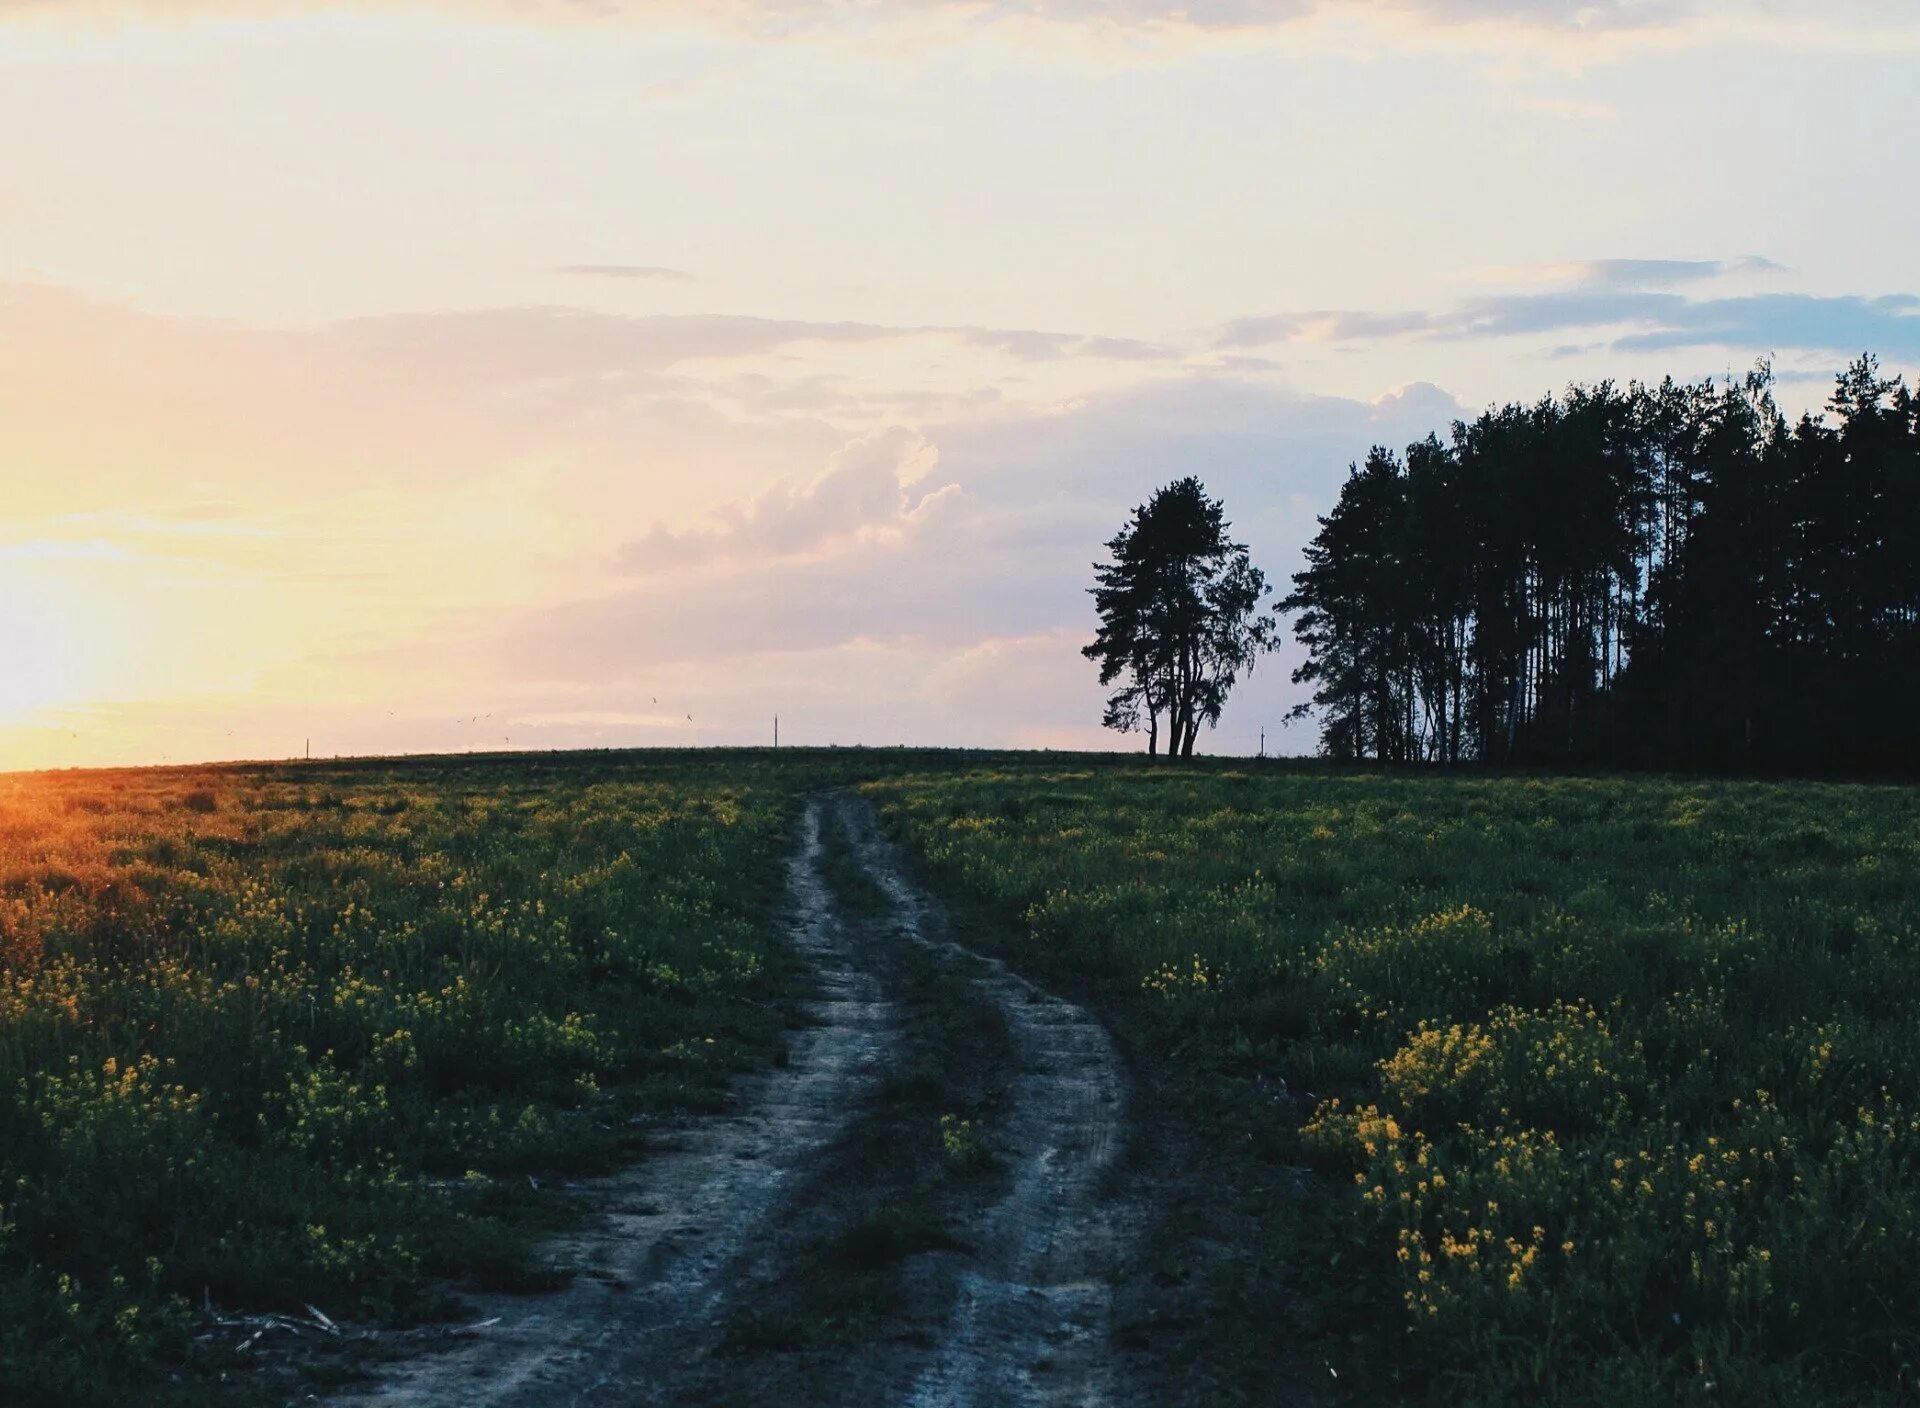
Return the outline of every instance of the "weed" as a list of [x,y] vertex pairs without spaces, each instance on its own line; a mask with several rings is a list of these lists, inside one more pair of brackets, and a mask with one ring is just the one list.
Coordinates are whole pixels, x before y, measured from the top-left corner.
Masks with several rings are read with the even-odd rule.
[[961,1173],[972,1173],[989,1165],[993,1157],[983,1129],[978,1121],[949,1113],[940,1115],[940,1127],[943,1153],[949,1167]]
[[718,1104],[732,1072],[772,1057],[793,972],[771,918],[777,892],[738,879],[779,873],[795,812],[790,792],[735,774],[585,760],[559,765],[441,763],[0,777],[0,1402],[81,1404],[127,1403],[169,1361],[186,1402],[215,1396],[221,1353],[193,1336],[197,1306],[300,1312],[311,1301],[338,1318],[412,1319],[444,1311],[437,1277],[519,1288],[552,1283],[527,1250],[546,1203],[461,1189],[524,1189],[527,1170],[602,1167],[618,1156],[624,1109]]
[[1920,1341],[1912,1268],[1920,1259],[1920,886],[1920,790],[1891,786],[1584,778],[1412,777],[1308,769],[995,769],[876,782],[870,788],[949,893],[998,917],[1013,959],[1042,978],[1090,993],[1154,1064],[1221,1095],[1243,1088],[1246,1122],[1286,1116],[1252,1091],[1316,1091],[1291,1156],[1324,1169],[1322,1227],[1286,1227],[1290,1199],[1266,1200],[1270,1243],[1319,1262],[1294,1282],[1308,1322],[1355,1325],[1317,1302],[1339,1293],[1364,1310],[1362,1345],[1329,1347],[1350,1383],[1378,1364],[1452,1402],[1588,1402],[1602,1382],[1612,1403],[1666,1403],[1738,1384],[1741,1402],[1850,1403],[1900,1394],[1904,1347]]

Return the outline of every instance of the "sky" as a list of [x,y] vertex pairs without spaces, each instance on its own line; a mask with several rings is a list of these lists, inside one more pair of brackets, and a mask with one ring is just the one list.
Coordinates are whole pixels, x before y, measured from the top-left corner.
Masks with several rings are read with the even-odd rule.
[[[1272,581],[1284,584],[1353,459],[1576,380],[1720,376],[1772,357],[1785,405],[1818,406],[1840,365],[1871,348],[1893,372],[1920,366],[1920,198],[1907,149],[1920,68],[1920,6],[1901,0],[369,0],[0,0],[0,768],[506,748],[768,743],[816,744],[1135,747],[1098,727],[1089,568],[1130,508],[1173,477],[1200,475]],[[1311,752],[1292,645],[1259,664],[1201,750]]]

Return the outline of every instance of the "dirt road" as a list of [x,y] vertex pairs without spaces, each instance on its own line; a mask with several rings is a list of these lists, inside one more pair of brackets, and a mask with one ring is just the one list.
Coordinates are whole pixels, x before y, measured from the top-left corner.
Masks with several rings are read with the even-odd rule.
[[[885,1408],[1096,1408],[1125,1401],[1110,1336],[1114,1281],[1125,1254],[1128,1222],[1104,1187],[1123,1134],[1127,1083],[1111,1040],[1087,1013],[955,943],[939,906],[915,884],[866,803],[838,793],[809,803],[787,876],[793,940],[814,966],[818,993],[780,1068],[742,1083],[733,1115],[690,1122],[677,1142],[626,1173],[578,1189],[595,1213],[550,1254],[577,1273],[564,1289],[543,1295],[477,1298],[475,1320],[496,1323],[411,1349],[337,1402],[484,1408],[691,1404],[867,1405]],[[938,1120],[946,1103],[967,1111],[964,1129]],[[982,1172],[959,1171],[975,1140]]]
[[1115,1158],[1124,1110],[1126,1079],[1106,1031],[1079,1007],[1043,992],[996,960],[981,960],[950,940],[936,905],[903,873],[891,843],[879,834],[870,808],[842,809],[861,864],[894,903],[902,932],[980,970],[972,983],[1005,1017],[1017,1064],[999,1131],[999,1147],[1011,1171],[1008,1192],[977,1217],[972,1244],[979,1255],[963,1272],[956,1304],[945,1334],[917,1374],[905,1401],[919,1408],[1041,1404],[1102,1405],[1115,1399],[1109,1327],[1115,1269],[1125,1220],[1102,1196],[1102,1182]]

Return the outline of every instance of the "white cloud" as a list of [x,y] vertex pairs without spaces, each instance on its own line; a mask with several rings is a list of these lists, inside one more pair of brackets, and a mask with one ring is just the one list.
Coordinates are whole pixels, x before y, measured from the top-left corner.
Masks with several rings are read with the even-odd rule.
[[660,522],[643,538],[625,545],[618,554],[619,567],[631,573],[649,573],[744,559],[762,563],[823,552],[853,543],[896,542],[921,529],[954,507],[962,491],[957,483],[929,487],[938,465],[938,449],[920,433],[896,425],[854,439],[837,451],[822,474],[808,482],[782,481],[747,499],[730,502],[712,513],[707,526],[677,529]]
[[1783,265],[1756,254],[1732,260],[1698,259],[1603,258],[1530,265],[1499,267],[1485,271],[1485,276],[1495,283],[1549,283],[1591,288],[1634,289],[1662,288],[1747,275],[1766,275],[1786,272]]
[[[1304,22],[1376,17],[1402,27],[1597,37],[1639,33],[1668,34],[1732,23],[1756,39],[1791,36],[1812,23],[1831,36],[1895,32],[1912,19],[1902,0],[858,0],[852,4],[821,0],[426,0],[447,11],[466,12],[493,22],[532,25],[600,26],[622,23],[674,28],[703,28],[765,40],[813,39],[836,34],[963,40],[987,31],[1041,29],[1094,36],[1208,40],[1284,34]],[[377,0],[0,0],[0,19],[185,21],[254,18],[285,13],[382,10]]]
[[1695,298],[1655,286],[1712,277],[1731,265],[1697,271],[1670,261],[1601,261],[1595,273],[1560,291],[1475,297],[1446,308],[1390,311],[1328,310],[1238,319],[1221,328],[1214,345],[1223,349],[1260,348],[1286,342],[1366,342],[1412,336],[1459,340],[1549,335],[1579,329],[1618,329],[1608,346],[1622,352],[1673,348],[1724,347],[1762,355],[1786,349],[1850,354],[1869,350],[1902,360],[1920,357],[1920,296],[1902,293],[1876,296],[1791,293],[1742,294]]
[[616,263],[581,263],[560,266],[554,272],[567,276],[643,281],[688,282],[693,277],[684,270],[663,266]]
[[[1043,746],[1130,746],[1097,728],[1101,691],[1077,649],[1091,634],[1090,565],[1130,508],[1166,480],[1193,471],[1225,500],[1230,517],[1276,588],[1299,566],[1299,552],[1337,491],[1348,463],[1372,443],[1404,444],[1448,425],[1464,408],[1439,387],[1416,382],[1368,402],[1299,395],[1230,376],[1192,376],[1089,397],[1056,411],[1000,420],[885,432],[849,452],[839,467],[864,488],[845,495],[854,521],[912,502],[903,485],[936,441],[939,470],[919,483],[964,483],[966,495],[914,531],[844,536],[836,552],[718,559],[697,570],[659,570],[621,589],[528,612],[501,632],[500,677],[592,697],[596,709],[692,691],[695,726],[736,715],[751,729],[777,709],[793,741],[946,742]],[[1238,690],[1223,731],[1201,745],[1251,752],[1263,722],[1272,736],[1296,695],[1291,644]],[[788,486],[730,515],[745,534],[793,532],[804,542],[818,520],[804,486]]]

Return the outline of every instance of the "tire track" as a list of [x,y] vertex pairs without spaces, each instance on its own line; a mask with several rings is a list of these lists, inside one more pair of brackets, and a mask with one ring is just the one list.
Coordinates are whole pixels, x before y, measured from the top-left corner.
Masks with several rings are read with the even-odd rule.
[[[814,1024],[792,1036],[785,1067],[739,1082],[736,1114],[687,1122],[677,1147],[655,1150],[634,1169],[580,1186],[596,1213],[585,1228],[549,1246],[554,1260],[582,1269],[566,1288],[544,1296],[478,1296],[475,1319],[499,1322],[474,1334],[389,1336],[380,1342],[406,1352],[374,1387],[339,1401],[461,1408],[638,1408],[642,1405],[777,1401],[806,1408],[1121,1408],[1135,1398],[1117,1370],[1111,1330],[1115,1281],[1132,1238],[1130,1221],[1105,1187],[1122,1143],[1128,1085],[1110,1036],[1089,1014],[952,940],[943,910],[912,881],[869,802],[835,793],[808,803],[787,872],[793,941],[815,968]],[[1005,1172],[985,1197],[946,1193],[962,1250],[929,1251],[908,1262],[917,1310],[903,1310],[892,1334],[840,1350],[815,1381],[797,1382],[771,1362],[715,1355],[731,1322],[821,1241],[821,1208],[848,1222],[887,1196],[880,1188],[839,1184],[836,1201],[823,1201],[822,1182],[845,1177],[843,1158],[907,1044],[888,945],[918,944],[1004,1019],[1012,1066],[988,1139]],[[841,910],[829,878],[827,828],[836,828],[885,906],[857,921]]]
[[814,965],[818,996],[806,1007],[813,1024],[793,1035],[784,1068],[740,1082],[736,1114],[689,1122],[677,1146],[652,1152],[632,1170],[581,1185],[599,1212],[586,1228],[552,1245],[554,1259],[582,1271],[562,1290],[538,1297],[478,1296],[476,1321],[498,1316],[497,1324],[396,1364],[373,1390],[347,1400],[357,1404],[459,1405],[463,1408],[577,1408],[674,1403],[678,1373],[710,1351],[719,1337],[731,1290],[766,1252],[786,1201],[881,1080],[897,1045],[899,1017],[874,976],[859,964],[823,871],[823,802],[809,803],[787,874],[793,941]]
[[993,1147],[1010,1165],[1010,1188],[968,1231],[978,1255],[960,1272],[954,1311],[941,1339],[915,1371],[898,1402],[913,1408],[1105,1408],[1126,1399],[1115,1372],[1110,1333],[1115,1276],[1128,1238],[1125,1220],[1102,1187],[1121,1144],[1127,1086],[1122,1064],[1107,1031],[1081,1008],[1040,989],[997,960],[974,954],[949,937],[942,912],[905,873],[894,845],[880,833],[871,803],[836,797],[833,807],[863,867],[889,898],[903,933],[972,966],[974,984],[1004,1013],[1022,1068],[1008,1091],[1006,1119],[994,1129]]

